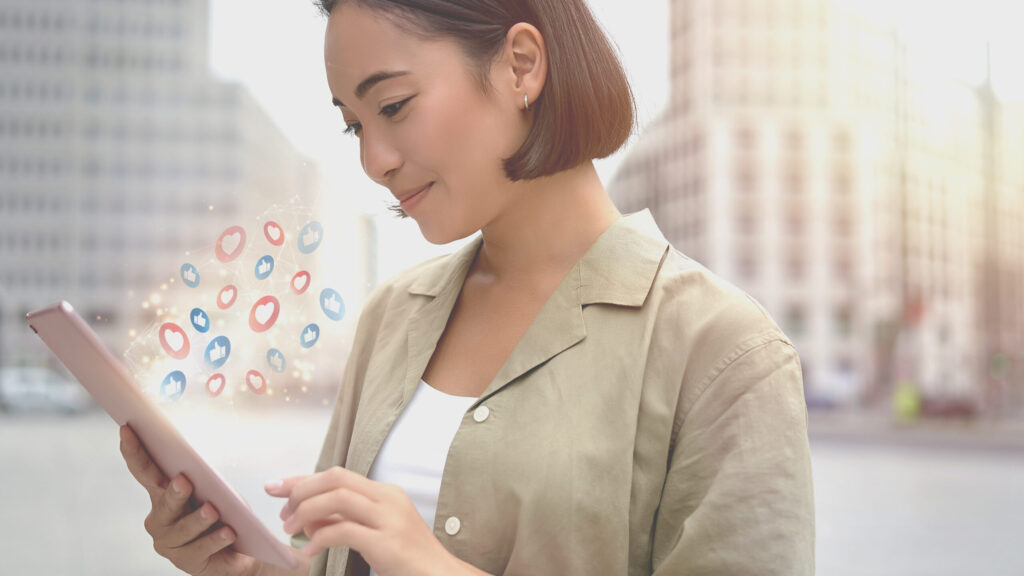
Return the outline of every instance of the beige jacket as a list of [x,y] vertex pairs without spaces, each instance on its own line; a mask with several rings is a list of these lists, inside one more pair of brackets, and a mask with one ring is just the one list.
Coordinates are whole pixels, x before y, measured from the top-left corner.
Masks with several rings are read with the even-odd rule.
[[[812,474],[800,361],[790,341],[756,301],[670,246],[647,210],[620,218],[601,236],[561,282],[480,399],[467,410],[446,458],[433,532],[451,553],[489,573],[528,576],[659,575],[811,575],[814,571],[815,527]],[[316,471],[340,464],[365,476],[391,427],[413,394],[441,335],[481,241],[479,236],[456,252],[421,263],[376,287],[364,307]],[[363,558],[346,548],[332,548],[314,558],[312,576],[365,574]]]

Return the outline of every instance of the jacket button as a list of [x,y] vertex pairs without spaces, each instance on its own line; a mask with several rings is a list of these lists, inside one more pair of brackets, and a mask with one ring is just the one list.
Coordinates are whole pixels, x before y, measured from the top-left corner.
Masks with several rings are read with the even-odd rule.
[[473,416],[474,420],[478,423],[482,423],[488,418],[489,414],[489,408],[486,406],[480,406],[474,411]]
[[445,524],[445,530],[448,535],[454,535],[458,533],[460,529],[461,525],[460,521],[457,517],[453,516],[448,518]]

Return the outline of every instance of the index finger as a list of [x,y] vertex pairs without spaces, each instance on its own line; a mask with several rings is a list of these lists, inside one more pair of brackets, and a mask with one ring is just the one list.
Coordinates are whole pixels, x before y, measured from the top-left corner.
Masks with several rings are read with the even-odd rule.
[[169,480],[152,460],[145,448],[128,424],[120,426],[120,448],[129,470],[135,479],[149,492],[151,497],[155,498],[168,484]]
[[334,466],[322,472],[306,477],[300,477],[291,487],[287,505],[290,510],[296,510],[301,502],[311,497],[336,488],[345,488],[363,496],[374,502],[380,501],[383,495],[381,490],[383,486],[359,474],[339,466]]

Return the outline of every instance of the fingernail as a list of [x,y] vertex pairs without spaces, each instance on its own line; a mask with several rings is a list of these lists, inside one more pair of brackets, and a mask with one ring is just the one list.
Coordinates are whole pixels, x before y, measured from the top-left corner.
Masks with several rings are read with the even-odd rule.
[[179,495],[182,493],[182,489],[180,485],[179,481],[175,480],[171,482],[171,487],[174,493]]
[[285,521],[284,526],[285,530],[289,530],[292,526],[291,525],[294,520],[295,516],[292,513]]
[[286,503],[282,508],[279,517],[283,520],[288,517],[291,516],[292,512],[289,505]]
[[275,490],[279,488],[283,485],[283,480],[275,480],[265,483],[265,490],[271,491]]

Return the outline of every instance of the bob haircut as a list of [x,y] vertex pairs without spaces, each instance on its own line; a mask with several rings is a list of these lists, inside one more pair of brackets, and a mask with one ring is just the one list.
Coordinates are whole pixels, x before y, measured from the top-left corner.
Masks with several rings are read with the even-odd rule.
[[455,42],[471,63],[471,71],[485,96],[492,90],[489,73],[504,44],[508,30],[517,22],[526,22],[536,27],[544,38],[549,62],[546,81],[541,97],[531,105],[535,112],[532,128],[519,150],[503,162],[509,180],[535,179],[573,168],[588,160],[607,157],[621,148],[636,127],[636,106],[634,96],[623,68],[610,42],[594,18],[584,0],[316,0],[321,10],[327,17],[336,6],[352,1],[382,15],[403,31],[423,40],[449,39]]

